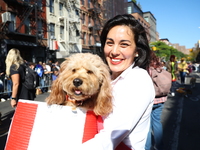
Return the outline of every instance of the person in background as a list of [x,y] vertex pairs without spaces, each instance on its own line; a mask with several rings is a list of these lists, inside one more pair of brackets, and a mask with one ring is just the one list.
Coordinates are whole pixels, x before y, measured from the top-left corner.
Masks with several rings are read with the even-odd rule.
[[108,116],[104,117],[104,128],[92,139],[86,142],[81,145],[76,145],[79,147],[76,149],[93,150],[113,150],[117,147],[123,143],[123,150],[130,149],[140,150],[144,150],[145,145],[148,131],[149,131],[150,121],[150,116],[152,109],[153,104],[153,100],[155,96],[155,92],[152,80],[149,75],[147,69],[148,71],[150,60],[150,55],[151,51],[149,45],[145,29],[133,16],[129,14],[123,15],[118,15],[108,21],[105,25],[102,31],[100,39],[101,39],[101,45],[102,51],[101,55],[103,59],[108,65],[111,71],[113,102],[113,112]]
[[[4,92],[4,88],[5,84],[4,86],[5,82],[5,63],[3,62],[3,58],[4,57],[0,56],[0,93],[2,92],[3,93]],[[6,101],[6,100],[3,95],[3,94],[0,94],[0,100],[2,102]]]
[[171,73],[172,77],[172,85],[170,91],[171,91],[171,95],[174,96],[175,96],[176,84],[178,72],[178,64],[175,58],[175,55],[171,55],[169,61],[166,66],[167,67],[167,71]]
[[[32,62],[30,62],[26,64],[30,67],[28,68],[31,68],[34,72],[35,70],[35,68],[36,64]],[[35,99],[36,96],[36,89],[33,89],[32,92],[34,96]],[[36,87],[39,86],[39,76],[37,74],[37,82]]]
[[192,65],[193,67],[192,62],[188,61],[190,62],[187,62],[188,68],[187,67],[188,73],[189,76],[193,71],[193,69]]
[[161,61],[161,65],[164,70],[166,70],[167,69],[166,64],[166,62],[165,61]]
[[55,67],[59,70],[60,70],[60,66],[58,61],[57,60],[54,64]]
[[52,71],[53,72],[52,77],[52,81],[56,80],[59,74],[59,70],[57,68],[53,68]]
[[15,48],[12,48],[8,53],[6,59],[6,75],[10,77],[12,81],[12,90],[11,105],[13,108],[17,106],[17,103],[19,99],[21,99],[34,100],[35,96],[34,94],[36,94],[30,91],[22,84],[25,77],[25,68],[24,61],[21,56],[19,50]]
[[180,76],[181,84],[184,85],[185,83],[185,78],[188,71],[187,70],[188,66],[185,60],[185,58],[181,58],[181,62],[178,64],[178,68]]
[[50,91],[50,87],[52,78],[51,75],[52,77],[52,69],[50,65],[45,63],[43,63],[44,74],[45,86],[46,86],[45,91],[49,91],[48,92]]
[[[161,118],[162,112],[164,105],[164,104],[167,100],[167,96],[163,96],[161,97],[155,97],[154,99],[154,103],[153,108],[151,114],[151,118],[150,129],[147,138],[146,144],[145,146],[145,150],[152,150],[150,149],[155,148],[157,150],[163,150],[164,146],[163,141],[163,126],[161,122]],[[150,64],[150,68],[157,69],[158,68],[162,68],[163,66],[161,62],[160,62],[158,57],[157,57],[153,51],[152,50],[151,57],[152,59]],[[151,75],[151,69],[149,71],[150,77]],[[154,140],[151,139],[153,138]]]
[[46,92],[45,89],[44,85],[45,87],[44,75],[44,69],[42,65],[42,61],[39,61],[37,65],[35,66],[35,70],[37,73],[39,77],[39,81],[40,85],[39,85],[42,92],[42,93]]

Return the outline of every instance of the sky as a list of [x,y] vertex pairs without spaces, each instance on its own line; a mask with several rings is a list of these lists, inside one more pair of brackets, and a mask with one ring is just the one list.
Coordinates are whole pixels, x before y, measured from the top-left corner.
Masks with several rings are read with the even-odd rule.
[[156,19],[157,25],[157,31],[159,34],[159,39],[166,38],[170,41],[169,42],[174,44],[177,43],[181,46],[185,46],[187,49],[192,48],[193,48],[200,38],[200,0],[148,0],[137,0],[137,3],[140,3],[143,12],[145,12],[149,11],[153,14]]

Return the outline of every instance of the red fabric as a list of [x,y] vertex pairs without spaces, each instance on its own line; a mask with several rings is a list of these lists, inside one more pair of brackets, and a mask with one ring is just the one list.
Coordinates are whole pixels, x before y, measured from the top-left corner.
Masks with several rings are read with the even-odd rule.
[[[86,115],[86,119],[85,124],[83,137],[82,141],[83,143],[93,138],[96,134],[100,132],[101,129],[103,129],[103,120],[101,116],[96,116],[93,111],[88,111]],[[122,142],[116,147],[116,149],[114,150],[132,150]]]
[[98,132],[99,133],[102,128],[103,130],[103,120],[101,116],[97,116],[97,120]]
[[53,44],[53,50],[58,50],[59,49],[58,45],[58,41],[54,41]]
[[116,149],[114,150],[131,150],[129,147],[122,142],[116,147]]
[[82,142],[83,143],[89,140],[90,139],[92,139],[98,132],[97,121],[97,117],[94,113],[93,111],[88,111],[86,115],[85,125],[84,130]]
[[173,82],[177,81],[175,80],[177,79],[172,79]]
[[33,126],[36,114],[37,106],[39,105],[35,104],[31,104],[18,102],[18,104],[14,115],[9,137],[6,145],[5,150],[27,150],[30,138],[31,133]]

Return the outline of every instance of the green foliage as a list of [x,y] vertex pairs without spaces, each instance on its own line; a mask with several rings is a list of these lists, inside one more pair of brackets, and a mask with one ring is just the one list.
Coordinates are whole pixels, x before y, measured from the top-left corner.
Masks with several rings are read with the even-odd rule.
[[135,0],[131,0],[135,3],[138,1]]
[[166,61],[168,61],[171,55],[175,55],[177,59],[177,60],[181,60],[179,59],[183,57],[188,58],[186,57],[188,56],[183,53],[179,51],[173,47],[166,44],[166,43],[159,41],[154,42],[150,43],[150,47],[156,47],[156,48],[155,52],[158,57],[165,60]]

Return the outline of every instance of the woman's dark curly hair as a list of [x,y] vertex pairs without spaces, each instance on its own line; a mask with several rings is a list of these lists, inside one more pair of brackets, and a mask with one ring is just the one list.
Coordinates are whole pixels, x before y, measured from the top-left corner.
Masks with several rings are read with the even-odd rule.
[[156,56],[155,52],[151,51],[150,56],[151,59],[150,64],[149,66],[154,68],[154,69],[162,67],[161,61],[160,61],[159,57]]
[[100,37],[101,41],[101,55],[104,61],[105,61],[104,48],[108,32],[114,27],[119,25],[120,26],[128,26],[131,30],[133,32],[134,38],[136,45],[136,52],[137,52],[139,56],[135,59],[135,63],[133,67],[138,66],[142,68],[147,69],[149,68],[150,60],[150,52],[151,50],[149,46],[147,35],[147,33],[145,29],[132,15],[128,14],[123,14],[125,15],[118,15],[111,19],[106,22],[106,24],[105,24]]

